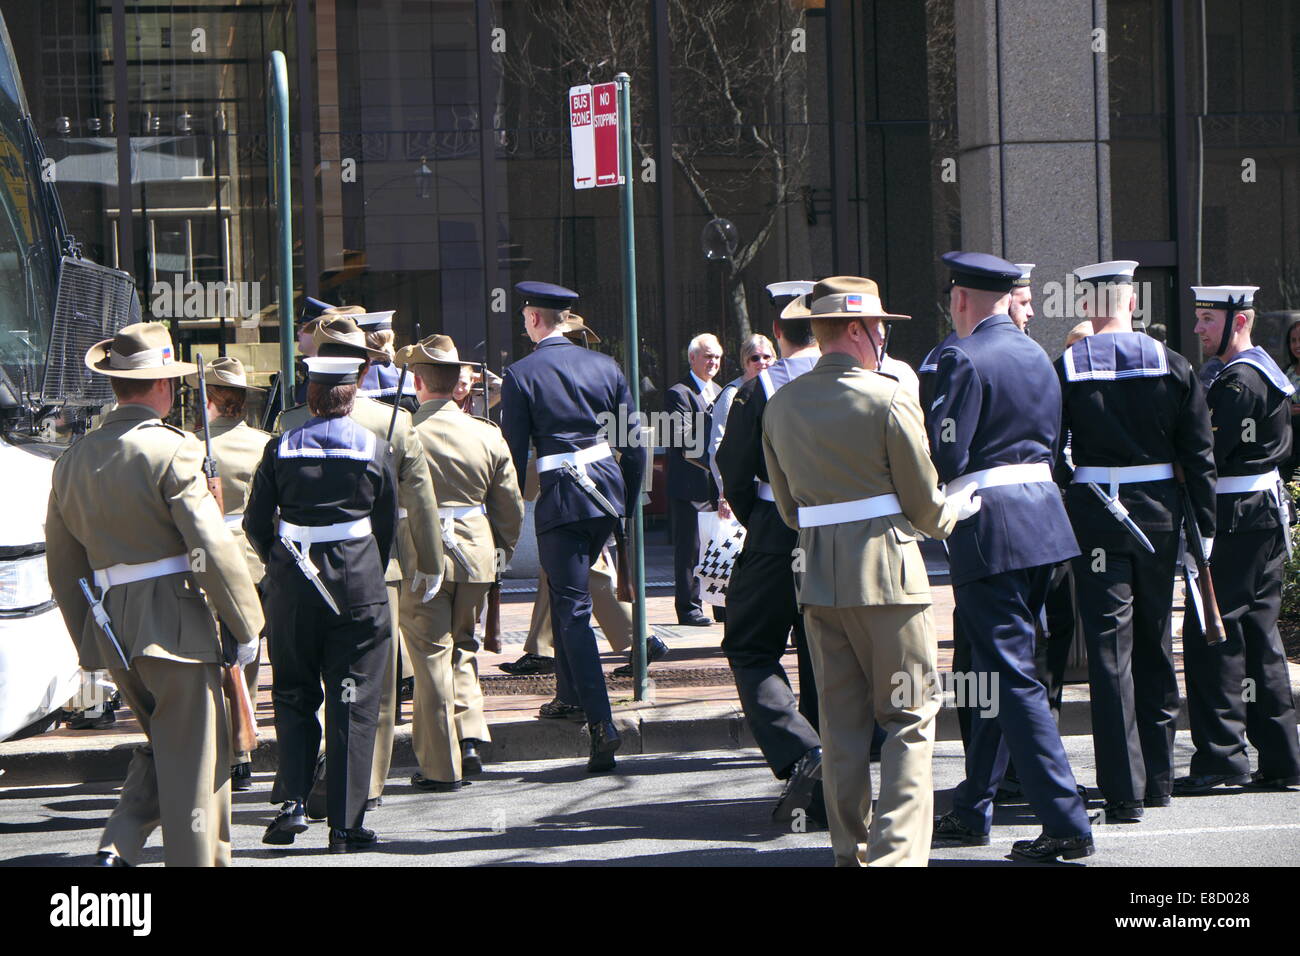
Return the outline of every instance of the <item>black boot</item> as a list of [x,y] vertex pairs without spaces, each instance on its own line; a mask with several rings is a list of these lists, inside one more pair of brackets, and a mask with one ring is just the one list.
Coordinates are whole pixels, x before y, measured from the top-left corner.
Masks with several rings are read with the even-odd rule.
[[465,775],[481,773],[483,768],[482,758],[478,750],[479,740],[472,738],[467,738],[461,741],[462,757],[462,770]]
[[619,735],[611,719],[601,722],[593,722],[588,724],[591,740],[591,750],[587,768],[588,772],[606,772],[615,769],[615,760],[614,755],[621,743]]
[[283,846],[292,844],[298,834],[305,832],[309,827],[303,801],[286,801],[282,806],[281,810],[265,831],[262,842],[271,845]]

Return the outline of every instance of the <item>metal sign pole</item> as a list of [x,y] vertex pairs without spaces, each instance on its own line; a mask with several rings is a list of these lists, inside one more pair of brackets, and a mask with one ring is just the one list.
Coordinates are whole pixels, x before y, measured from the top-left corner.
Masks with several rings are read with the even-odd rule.
[[[639,338],[636,295],[636,267],[630,99],[630,75],[620,72],[615,78],[618,93],[620,163],[623,180],[620,190],[620,206],[622,233],[623,295],[625,318],[624,336],[627,373],[634,412],[640,412]],[[630,550],[629,566],[633,581],[633,653],[634,699],[642,702],[648,694],[643,511],[640,491],[635,494],[628,545]],[[653,452],[647,454],[646,468],[653,468]]]
[[292,210],[289,145],[289,105],[287,64],[283,52],[276,50],[270,53],[268,60],[267,87],[268,176],[273,204],[277,214],[278,226],[277,235],[279,254],[275,276],[276,298],[280,322],[281,410],[291,408],[294,382],[294,351],[296,343],[293,328],[292,230],[291,221]]

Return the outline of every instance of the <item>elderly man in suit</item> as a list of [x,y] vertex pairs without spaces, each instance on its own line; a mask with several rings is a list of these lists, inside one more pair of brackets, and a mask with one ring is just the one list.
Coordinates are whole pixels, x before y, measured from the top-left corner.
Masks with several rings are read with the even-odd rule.
[[718,491],[713,475],[690,460],[704,455],[710,415],[721,390],[713,381],[720,368],[723,349],[715,335],[704,333],[693,338],[688,347],[689,372],[681,381],[670,388],[665,399],[665,410],[673,419],[673,431],[667,458],[667,493],[674,554],[675,607],[679,624],[705,626],[712,622],[703,614],[698,580],[693,576],[699,553],[698,513],[717,509]]

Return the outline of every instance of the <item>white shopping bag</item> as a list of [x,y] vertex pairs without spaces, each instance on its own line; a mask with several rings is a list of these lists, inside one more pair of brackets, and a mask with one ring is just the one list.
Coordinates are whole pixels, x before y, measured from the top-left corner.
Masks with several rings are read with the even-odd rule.
[[701,548],[695,575],[699,579],[702,604],[724,606],[728,585],[735,560],[743,545],[745,537],[745,529],[733,518],[720,518],[716,511],[699,512],[699,537]]

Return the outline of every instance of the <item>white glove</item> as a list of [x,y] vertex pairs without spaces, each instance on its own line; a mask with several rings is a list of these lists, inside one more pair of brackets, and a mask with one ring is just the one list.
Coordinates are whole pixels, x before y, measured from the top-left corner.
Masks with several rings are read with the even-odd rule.
[[982,508],[982,500],[975,496],[976,485],[971,485],[966,488],[952,495],[948,496],[947,500],[949,504],[956,508],[958,521],[963,520],[976,514]]
[[260,655],[260,638],[255,638],[254,640],[246,643],[238,644],[236,650],[236,665],[242,668],[257,661]]
[[412,591],[416,593],[423,591],[421,602],[426,603],[433,599],[440,589],[445,575],[441,573],[434,577],[417,571],[412,578]]
[[1214,537],[1201,537],[1204,557],[1208,563],[1211,556],[1214,541]]

